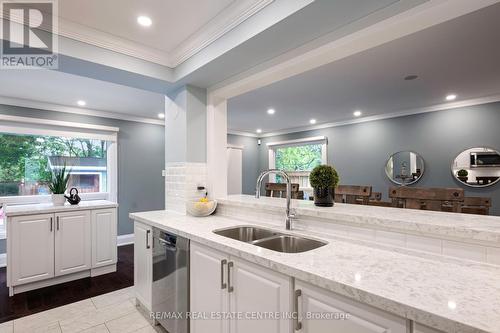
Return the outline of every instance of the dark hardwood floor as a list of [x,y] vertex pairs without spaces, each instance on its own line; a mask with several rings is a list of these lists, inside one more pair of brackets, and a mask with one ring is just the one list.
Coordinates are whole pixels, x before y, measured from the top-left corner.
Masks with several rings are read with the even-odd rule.
[[113,273],[91,278],[86,278],[61,284],[19,294],[9,298],[6,282],[6,268],[0,268],[0,323],[5,322],[39,312],[82,300],[131,286],[133,285],[133,245],[126,245],[118,248],[118,258],[117,271]]

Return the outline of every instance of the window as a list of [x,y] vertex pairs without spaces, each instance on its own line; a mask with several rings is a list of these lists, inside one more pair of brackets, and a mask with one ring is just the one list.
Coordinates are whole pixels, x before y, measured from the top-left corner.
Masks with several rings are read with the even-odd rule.
[[117,135],[120,128],[106,126],[0,114],[0,239],[5,238],[5,231],[3,218],[6,205],[45,203],[51,202],[51,197],[47,185],[52,170],[60,168],[66,165],[70,172],[69,186],[77,187],[83,200],[105,199],[117,202]]
[[[272,143],[268,143],[269,149],[269,167],[286,171],[290,176],[293,183],[298,183],[302,190],[310,188],[309,179],[309,175],[313,168],[321,164],[327,164],[326,149],[326,145],[327,141],[325,137],[315,137],[310,138]],[[276,176],[269,181],[282,182],[281,176]]]
[[58,137],[54,136],[21,135],[0,133],[0,197],[46,195],[50,194],[48,187],[52,171],[66,166],[70,174],[69,187],[77,187],[80,193],[91,193],[108,192],[107,183],[107,148],[109,143],[102,140]]

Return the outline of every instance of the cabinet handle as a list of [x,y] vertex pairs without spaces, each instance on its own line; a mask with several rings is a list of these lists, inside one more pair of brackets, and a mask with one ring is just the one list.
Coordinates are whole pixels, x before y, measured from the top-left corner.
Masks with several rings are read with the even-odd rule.
[[224,267],[227,263],[227,261],[228,260],[225,259],[221,260],[221,272],[220,270],[221,276],[221,289],[225,289],[227,286],[227,285],[224,281]]
[[53,232],[53,217],[50,217],[50,232]]
[[146,249],[150,249],[149,238],[150,232],[152,231],[148,230],[146,232]]
[[300,289],[299,289],[295,291],[294,304],[294,313],[295,311],[294,321],[295,331],[298,331],[302,329],[302,324],[299,320],[299,298],[302,294]]
[[59,216],[56,217],[57,230],[59,230]]
[[227,280],[228,292],[230,293],[234,291],[233,285],[232,287],[231,284],[231,269],[234,265],[234,263],[233,262],[229,262],[227,268],[228,266],[227,273]]

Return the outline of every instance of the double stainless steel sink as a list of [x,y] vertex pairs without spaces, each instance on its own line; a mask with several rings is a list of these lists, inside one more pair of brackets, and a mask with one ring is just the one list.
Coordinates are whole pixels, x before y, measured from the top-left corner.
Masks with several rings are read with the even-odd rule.
[[271,230],[252,226],[241,226],[232,228],[217,230],[213,233],[226,237],[251,244],[274,251],[285,253],[299,253],[304,252],[318,248],[327,244],[326,242],[294,235],[286,234]]

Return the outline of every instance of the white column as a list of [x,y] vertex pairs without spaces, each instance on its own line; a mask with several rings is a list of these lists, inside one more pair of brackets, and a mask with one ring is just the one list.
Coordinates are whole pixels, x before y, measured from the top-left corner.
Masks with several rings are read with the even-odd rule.
[[227,155],[226,151],[227,147],[227,100],[223,98],[218,98],[210,93],[208,97],[207,114],[207,178],[209,191],[214,199],[227,196]]
[[205,193],[196,189],[200,186],[207,187],[206,172],[206,124],[207,120],[206,93],[205,89],[187,86],[165,97],[165,205],[166,209],[186,214],[186,201],[197,200]]

